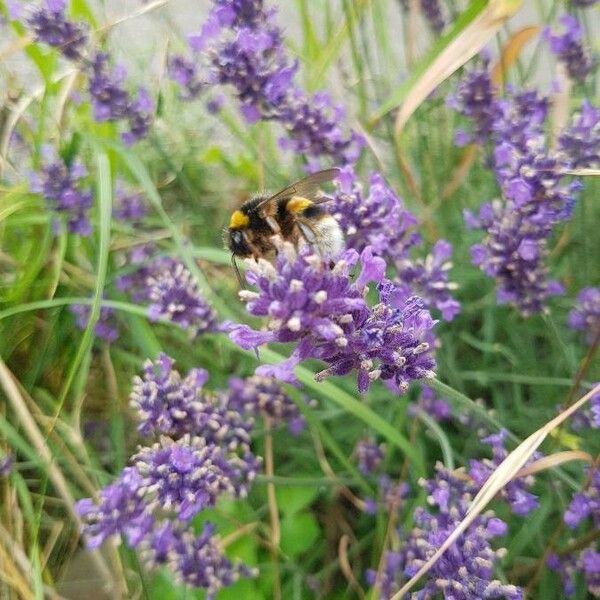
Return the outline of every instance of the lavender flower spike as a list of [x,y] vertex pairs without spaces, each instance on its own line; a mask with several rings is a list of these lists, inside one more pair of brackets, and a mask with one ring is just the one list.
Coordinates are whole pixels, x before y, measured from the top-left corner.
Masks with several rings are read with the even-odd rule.
[[44,5],[34,8],[32,13],[26,21],[33,31],[36,41],[44,43],[56,48],[67,58],[73,60],[78,60],[82,58],[81,50],[86,41],[86,32],[84,24],[71,22],[65,16],[66,0],[45,0]]
[[179,262],[172,270],[165,270],[155,276],[148,279],[150,304],[149,315],[152,320],[167,319],[188,330],[195,336],[218,329],[216,315],[213,309],[201,295],[192,274]]
[[60,214],[65,215],[67,219],[69,231],[78,235],[87,236],[91,234],[91,227],[88,217],[88,212],[92,205],[92,195],[90,191],[82,189],[81,180],[86,174],[85,168],[76,162],[68,166],[57,154],[54,149],[44,148],[45,161],[39,174],[34,174],[31,179],[31,185],[32,191],[41,193],[48,203],[50,207]]
[[[276,266],[264,261],[248,261],[247,281],[257,289],[239,294],[247,301],[247,309],[250,314],[267,318],[267,331],[255,331],[244,325],[234,326],[229,336],[242,347],[251,348],[270,342],[293,342],[297,345],[289,359],[276,366],[264,365],[257,370],[257,374],[274,376],[288,382],[295,382],[294,367],[305,359],[314,358],[326,363],[327,367],[315,376],[317,380],[357,371],[358,391],[365,393],[375,379],[390,380],[404,393],[412,380],[433,376],[434,363],[426,337],[435,324],[419,297],[407,297],[405,293],[384,278],[385,260],[374,256],[370,247],[366,247],[360,256],[361,270],[354,282],[348,276],[360,257],[351,249],[340,256],[334,268],[307,247],[297,253],[292,244],[280,243]],[[379,283],[379,303],[370,308],[365,301],[366,284],[372,281]]]
[[588,287],[581,290],[577,297],[576,305],[569,314],[568,320],[568,324],[571,328],[585,332],[589,343],[592,343],[598,334],[600,327],[600,288]]
[[583,29],[581,25],[574,16],[565,13],[560,20],[563,29],[563,33],[554,33],[548,27],[544,32],[544,36],[548,43],[552,51],[564,65],[570,78],[581,84],[591,72],[595,65],[595,61],[590,58],[583,46],[581,42],[583,35]]

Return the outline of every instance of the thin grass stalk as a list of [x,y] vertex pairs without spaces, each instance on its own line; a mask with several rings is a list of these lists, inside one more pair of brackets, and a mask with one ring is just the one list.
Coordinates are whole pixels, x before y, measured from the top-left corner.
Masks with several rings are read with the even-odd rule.
[[[271,557],[273,568],[273,596],[274,600],[281,600],[281,577],[279,563],[279,556],[281,535],[281,531],[275,486],[272,482],[267,482],[267,494],[270,519]],[[272,422],[270,416],[264,414],[264,421],[265,466],[265,473],[267,477],[274,477],[273,443],[272,434]]]

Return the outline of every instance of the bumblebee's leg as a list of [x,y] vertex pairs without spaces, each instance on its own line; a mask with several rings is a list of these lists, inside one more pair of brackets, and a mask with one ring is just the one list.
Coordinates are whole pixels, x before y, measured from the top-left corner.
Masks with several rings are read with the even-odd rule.
[[308,244],[315,245],[317,240],[317,234],[311,226],[309,221],[297,219],[296,224],[301,235]]
[[234,269],[240,288],[244,289],[245,288],[245,284],[244,282],[234,254],[232,254],[231,259],[232,265]]
[[266,215],[265,220],[272,230],[274,234],[280,234],[281,230],[278,224],[274,218]]

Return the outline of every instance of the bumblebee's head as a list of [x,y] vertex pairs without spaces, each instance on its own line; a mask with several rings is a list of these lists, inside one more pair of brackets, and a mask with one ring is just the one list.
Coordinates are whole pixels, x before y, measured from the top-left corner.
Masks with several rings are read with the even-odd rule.
[[252,255],[252,251],[249,245],[245,231],[248,227],[249,223],[249,219],[247,215],[240,210],[236,210],[232,215],[230,221],[229,226],[225,234],[225,241],[227,246],[234,256],[241,257],[248,257]]

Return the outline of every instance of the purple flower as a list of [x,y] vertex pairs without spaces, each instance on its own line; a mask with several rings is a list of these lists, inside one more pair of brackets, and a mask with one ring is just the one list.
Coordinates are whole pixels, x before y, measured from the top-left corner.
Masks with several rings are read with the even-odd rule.
[[[386,551],[384,567],[380,581],[376,581],[376,573],[372,571],[367,572],[367,580],[370,585],[379,584],[382,599],[390,598],[408,578],[414,575],[456,527],[465,515],[469,504],[477,489],[466,477],[455,474],[438,465],[435,479],[421,482],[428,494],[429,510],[418,506],[413,515],[415,526],[407,535],[398,534],[405,538],[398,552]],[[505,584],[493,579],[494,565],[503,554],[504,550],[493,550],[491,540],[506,533],[507,525],[489,511],[478,516],[456,543],[441,557],[427,574],[424,586],[416,595],[420,598],[437,597],[439,593],[447,600],[478,600],[495,598],[522,599],[522,590],[516,586]]]
[[442,32],[445,27],[446,23],[442,13],[442,11],[439,0],[420,0],[420,10],[432,31],[438,34]]
[[[435,366],[426,337],[435,324],[419,297],[407,297],[404,292],[384,279],[384,260],[373,255],[369,246],[360,255],[362,269],[353,283],[348,275],[359,259],[357,251],[347,250],[339,259],[334,267],[307,248],[298,252],[288,243],[280,245],[276,266],[262,260],[257,263],[248,260],[247,281],[258,290],[239,293],[246,302],[249,314],[267,318],[267,331],[258,332],[242,325],[233,328],[229,336],[242,347],[251,348],[270,342],[294,342],[296,346],[290,358],[276,366],[261,366],[256,373],[260,375],[272,375],[288,382],[295,380],[292,368],[305,359],[314,358],[326,363],[328,367],[314,377],[319,381],[331,376],[341,376],[356,370],[358,374],[358,388],[361,393],[366,392],[371,382],[377,379],[392,380],[403,393],[412,380],[431,377]],[[365,301],[366,285],[369,280],[379,283],[379,303],[370,308]]]
[[82,56],[81,52],[87,37],[85,24],[69,21],[65,16],[66,0],[45,0],[45,6],[34,7],[32,13],[27,19],[27,23],[32,30],[37,42],[42,42],[58,49],[67,58],[71,60],[80,60]]
[[591,473],[591,480],[585,491],[579,492],[574,495],[569,506],[564,515],[564,522],[571,528],[575,528],[580,525],[583,521],[591,517],[595,528],[600,528],[600,470],[595,467]]
[[457,134],[457,145],[465,145],[469,143],[485,144],[490,140],[499,109],[496,98],[496,91],[492,82],[489,69],[489,61],[488,57],[482,57],[481,63],[469,70],[459,82],[455,94],[449,98],[449,105],[470,120],[472,129],[471,134],[460,130]]
[[[492,459],[476,460],[471,458],[470,463],[469,474],[476,486],[481,487],[497,467],[506,457],[509,453],[504,447],[508,433],[504,430],[496,434],[485,438],[481,441],[490,446],[493,454]],[[526,490],[535,482],[532,476],[515,479],[505,485],[500,493],[500,497],[507,502],[514,513],[521,516],[526,516],[540,504],[537,497]]]
[[575,6],[582,8],[594,6],[599,0],[571,0],[571,3]]
[[128,467],[124,469],[118,479],[113,483],[100,490],[98,501],[94,503],[93,499],[84,499],[77,502],[75,507],[83,522],[83,531],[88,548],[93,549],[99,547],[105,539],[113,535],[125,534],[129,544],[135,547],[152,528],[153,520],[145,496],[146,492],[144,479],[135,468]]
[[141,551],[144,560],[153,566],[167,565],[179,583],[206,589],[206,600],[213,600],[218,591],[243,577],[255,576],[256,572],[240,564],[232,564],[222,551],[218,538],[214,535],[215,527],[211,522],[204,522],[201,535],[194,535],[188,528],[174,525],[167,521],[155,529],[151,536],[144,541]]
[[[313,159],[326,156],[342,163],[353,162],[358,156],[363,140],[356,132],[346,133],[340,125],[345,115],[342,107],[332,102],[328,94],[320,93],[310,96],[294,83],[298,63],[291,60],[283,44],[281,29],[275,23],[275,9],[266,9],[261,1],[214,0],[213,8],[199,33],[190,37],[190,45],[193,51],[201,54],[207,64],[207,83],[231,86],[239,102],[242,114],[250,124],[260,119],[277,121],[283,126],[289,139],[281,143],[292,148],[295,152]],[[200,84],[192,62],[176,57],[171,76],[184,88],[184,96],[196,91]]]
[[443,319],[450,322],[460,311],[460,303],[452,297],[451,292],[459,288],[456,283],[449,281],[449,271],[453,266],[451,261],[452,251],[452,245],[445,240],[438,240],[434,246],[431,253],[424,259],[412,259],[406,258],[397,262],[398,274],[397,284],[402,285],[407,285],[410,291],[417,294],[423,298],[429,307],[439,309]]
[[[113,309],[108,307],[101,307],[99,317],[94,327],[95,336],[109,342],[114,342],[119,336],[119,331],[118,324],[115,318]],[[70,312],[74,314],[76,326],[81,330],[85,330],[89,320],[91,309],[91,305],[70,305]]]
[[437,397],[433,389],[425,385],[423,385],[421,389],[421,393],[418,400],[415,404],[409,404],[408,409],[408,415],[415,415],[415,407],[420,409],[434,419],[441,422],[450,419],[452,416],[452,410],[450,404],[444,400]]
[[573,117],[572,124],[561,132],[558,138],[558,149],[564,157],[564,161],[573,169],[584,168],[600,168],[600,110],[594,106],[589,101],[584,100],[579,111]]
[[375,471],[383,460],[384,456],[385,446],[382,444],[377,444],[367,439],[361,439],[356,443],[355,451],[358,462],[359,470],[363,475],[367,475]]
[[216,315],[213,309],[200,294],[197,284],[192,275],[182,264],[178,263],[173,270],[165,270],[147,280],[149,291],[148,295],[151,303],[149,309],[149,316],[151,320],[166,319],[190,331],[192,335],[197,336],[204,333],[218,330]]
[[94,111],[94,117],[97,122],[114,121],[127,121],[129,129],[122,136],[125,144],[131,144],[146,136],[150,126],[153,108],[153,104],[147,92],[141,88],[138,92],[138,96],[134,98],[127,92],[123,86],[126,73],[124,68],[118,67],[111,71],[109,64],[109,57],[106,53],[97,52],[91,61],[88,71],[89,78],[88,85]]
[[352,166],[348,165],[341,169],[336,182],[337,189],[332,202],[327,203],[328,209],[340,225],[346,239],[346,247],[361,252],[369,245],[372,251],[393,263],[407,257],[409,249],[420,243],[421,239],[416,230],[418,223],[416,217],[406,210],[402,201],[386,183],[380,174],[372,173],[369,180],[368,194],[359,181]]
[[568,324],[571,328],[585,332],[589,343],[591,344],[598,334],[600,326],[600,288],[589,287],[581,290],[577,297],[575,306],[568,316]]
[[226,456],[222,448],[212,443],[207,443],[204,438],[186,434],[177,441],[167,437],[161,437],[159,442],[150,447],[141,447],[132,460],[138,473],[143,477],[143,481],[148,490],[146,501],[148,506],[173,513],[182,521],[188,521],[201,510],[214,505],[218,497],[224,494],[240,497],[246,496],[249,483],[253,480],[259,468],[260,462],[245,460],[234,455]]
[[286,421],[291,434],[298,435],[304,428],[305,422],[296,405],[283,388],[275,379],[256,375],[243,379],[237,377],[229,379],[229,386],[227,406],[232,410],[252,415],[257,417],[264,416],[270,417],[276,425]]
[[140,220],[147,215],[147,208],[142,194],[127,192],[124,188],[119,187],[116,194],[117,204],[113,209],[113,215],[115,219],[122,221],[134,223]]
[[458,286],[449,281],[448,273],[451,265],[452,246],[444,240],[437,242],[431,254],[424,259],[411,257],[408,252],[422,242],[416,228],[419,222],[404,206],[402,201],[386,183],[379,173],[371,173],[368,192],[361,186],[352,167],[348,165],[341,169],[336,182],[337,190],[332,201],[327,205],[331,214],[338,222],[346,238],[346,246],[360,252],[370,245],[373,252],[389,261],[396,269],[398,276],[393,282],[405,290],[407,295],[416,294],[424,300],[427,307],[440,309],[445,320],[451,320],[460,310],[460,305],[449,293]]
[[90,191],[82,189],[81,181],[86,173],[84,167],[76,162],[68,166],[56,153],[53,149],[45,148],[45,161],[39,174],[34,174],[31,179],[31,188],[33,192],[37,192],[42,194],[50,207],[67,218],[69,232],[88,237],[91,233],[91,227],[88,217],[88,212],[92,205],[92,195]]
[[198,70],[195,62],[181,55],[176,55],[169,58],[168,65],[168,71],[169,77],[179,85],[182,90],[181,98],[185,100],[191,100],[197,97],[205,86],[205,84],[199,80]]
[[562,33],[553,32],[548,28],[545,29],[544,36],[551,50],[564,65],[570,78],[579,83],[582,83],[590,72],[594,69],[596,61],[591,59],[581,43],[583,36],[583,29],[581,25],[575,17],[569,14],[565,14],[559,19],[563,29]]
[[553,552],[548,558],[547,564],[550,569],[559,573],[562,581],[564,592],[566,597],[574,597],[576,590],[575,579],[578,573],[582,573],[584,577],[585,583],[590,595],[596,598],[600,596],[600,554],[592,546],[577,553],[573,552],[560,556]]
[[208,373],[202,369],[191,369],[183,379],[179,372],[173,368],[174,360],[161,352],[156,361],[147,360],[144,364],[143,377],[135,376],[129,404],[138,412],[140,423],[138,428],[141,434],[147,437],[161,434],[176,438],[189,434],[201,436],[208,442],[217,444],[231,452],[249,453],[251,422],[245,421],[235,409],[230,407],[227,398],[218,394],[212,394],[202,389],[208,379]]
[[12,470],[14,464],[14,460],[11,454],[5,454],[0,457],[0,477],[7,477]]

